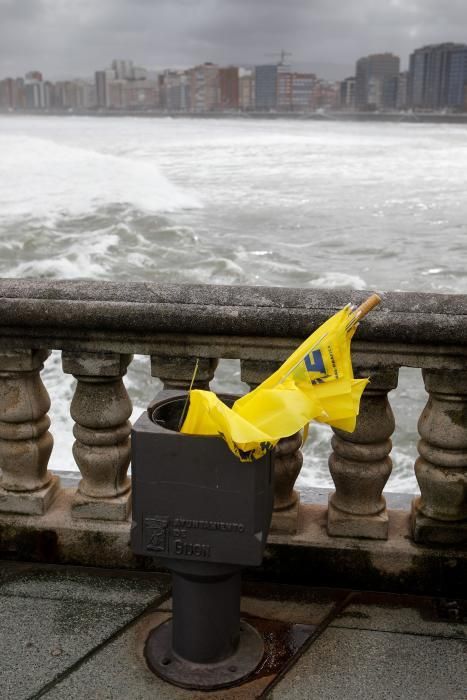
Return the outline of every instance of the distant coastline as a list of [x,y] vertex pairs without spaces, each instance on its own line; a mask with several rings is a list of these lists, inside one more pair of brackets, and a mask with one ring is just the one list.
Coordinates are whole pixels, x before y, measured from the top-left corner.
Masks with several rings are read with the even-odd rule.
[[0,116],[56,116],[69,117],[73,116],[98,117],[128,117],[151,118],[198,119],[231,119],[254,120],[279,120],[324,121],[369,122],[381,123],[385,122],[457,124],[467,125],[467,113],[449,114],[444,113],[368,112],[352,112],[330,111],[302,113],[298,112],[202,112],[197,113],[187,112],[171,112],[156,110],[52,110],[21,110],[13,111],[0,109]]

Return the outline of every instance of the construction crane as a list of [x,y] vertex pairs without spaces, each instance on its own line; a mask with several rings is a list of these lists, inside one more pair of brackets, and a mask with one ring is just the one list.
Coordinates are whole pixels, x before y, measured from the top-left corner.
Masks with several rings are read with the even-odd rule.
[[280,57],[280,62],[279,60],[278,65],[284,65],[284,59],[288,56],[292,56],[292,53],[284,50],[282,48],[280,52],[266,53],[265,56],[275,56]]

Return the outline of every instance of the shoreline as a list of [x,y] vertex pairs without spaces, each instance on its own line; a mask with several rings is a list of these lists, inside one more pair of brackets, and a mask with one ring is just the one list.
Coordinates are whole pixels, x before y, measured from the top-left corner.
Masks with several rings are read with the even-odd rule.
[[184,112],[168,112],[157,110],[117,110],[20,110],[16,111],[0,110],[0,116],[19,117],[24,116],[99,117],[103,118],[114,117],[128,117],[170,119],[229,119],[252,120],[274,120],[354,122],[393,123],[401,123],[456,124],[467,125],[467,114],[415,113],[387,113],[317,112],[304,113],[292,112],[240,112],[231,113],[221,112],[196,113]]

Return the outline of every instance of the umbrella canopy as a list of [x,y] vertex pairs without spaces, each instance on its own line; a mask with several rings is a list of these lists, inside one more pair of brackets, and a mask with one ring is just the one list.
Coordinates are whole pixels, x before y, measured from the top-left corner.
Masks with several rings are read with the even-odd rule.
[[360,319],[381,300],[375,294],[358,309],[346,306],[330,318],[309,336],[279,368],[254,390],[240,398],[229,408],[212,391],[190,390],[188,412],[181,428],[181,433],[207,435],[220,435],[225,439],[230,449],[243,461],[250,461],[260,457],[281,439],[297,432],[314,420],[351,432],[355,429],[361,395],[369,379],[354,379],[349,345]]

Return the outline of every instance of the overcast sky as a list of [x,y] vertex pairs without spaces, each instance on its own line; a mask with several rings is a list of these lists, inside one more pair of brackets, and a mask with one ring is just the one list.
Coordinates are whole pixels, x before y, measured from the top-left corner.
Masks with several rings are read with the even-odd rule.
[[254,64],[276,61],[275,57],[266,55],[284,49],[293,53],[289,61],[315,70],[324,78],[342,78],[353,72],[356,58],[371,53],[389,51],[400,54],[403,68],[412,49],[427,43],[447,41],[467,41],[467,0],[0,0],[0,77],[21,75],[32,69],[41,69],[46,77],[89,76],[97,69],[108,66],[113,58],[132,58],[136,64],[156,69],[173,66],[185,67],[209,60],[222,64]]

